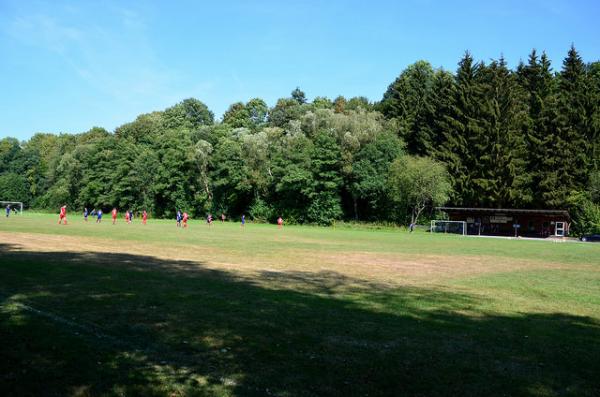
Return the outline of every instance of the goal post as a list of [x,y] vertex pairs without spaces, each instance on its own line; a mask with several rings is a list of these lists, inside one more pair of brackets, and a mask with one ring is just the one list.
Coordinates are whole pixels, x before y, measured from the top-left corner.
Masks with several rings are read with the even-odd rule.
[[467,223],[464,221],[459,221],[437,220],[431,220],[431,233],[450,233],[454,234],[467,235]]
[[5,210],[7,206],[9,206],[11,211],[14,211],[14,209],[18,209],[18,212],[21,216],[23,213],[23,202],[13,201],[0,201],[0,207],[1,205],[3,212],[3,216]]

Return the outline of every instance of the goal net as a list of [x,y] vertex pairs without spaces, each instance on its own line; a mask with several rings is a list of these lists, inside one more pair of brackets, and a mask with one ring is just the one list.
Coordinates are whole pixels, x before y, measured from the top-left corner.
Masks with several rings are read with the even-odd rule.
[[467,223],[464,221],[459,221],[437,220],[431,220],[431,233],[448,233],[466,235],[467,233]]
[[2,216],[6,215],[6,210],[8,206],[9,210],[9,214],[12,214],[16,212],[16,213],[21,214],[23,213],[23,204],[22,202],[10,201],[0,201],[0,205],[2,210]]

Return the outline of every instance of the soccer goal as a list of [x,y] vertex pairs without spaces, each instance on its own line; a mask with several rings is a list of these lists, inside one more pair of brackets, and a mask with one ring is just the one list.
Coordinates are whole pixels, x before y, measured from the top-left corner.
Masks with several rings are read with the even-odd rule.
[[466,235],[467,233],[467,223],[464,221],[459,221],[437,220],[431,220],[431,233],[448,233]]
[[5,213],[5,211],[8,205],[10,213],[17,211],[16,212],[21,215],[22,215],[23,211],[23,204],[22,202],[10,201],[0,201],[0,206],[2,207],[3,211],[3,217]]

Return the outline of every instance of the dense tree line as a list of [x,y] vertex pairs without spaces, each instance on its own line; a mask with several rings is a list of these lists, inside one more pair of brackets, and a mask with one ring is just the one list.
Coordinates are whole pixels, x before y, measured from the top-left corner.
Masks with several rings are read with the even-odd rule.
[[456,205],[495,207],[568,208],[574,213],[579,230],[600,228],[600,63],[585,64],[573,47],[556,73],[546,55],[534,52],[514,70],[509,69],[503,58],[486,63],[476,62],[468,52],[460,61],[456,73],[434,68],[422,60],[406,68],[390,86],[379,103],[371,103],[365,98],[316,98],[310,103],[301,89],[295,89],[289,98],[282,98],[271,108],[260,98],[232,104],[218,123],[204,103],[189,98],[163,111],[144,114],[111,133],[99,127],[77,135],[37,134],[24,143],[10,137],[0,141],[0,189],[3,199],[24,201],[29,207],[56,208],[65,202],[73,207],[146,209],[158,217],[171,217],[177,209],[184,209],[197,217],[213,212],[236,216],[244,212],[257,219],[270,221],[281,215],[289,221],[328,224],[337,219],[409,222],[435,205],[449,202]]
[[574,229],[579,231],[600,230],[599,201],[593,193],[597,187],[600,163],[600,62],[585,64],[572,46],[559,72],[554,72],[546,55],[532,51],[526,62],[521,62],[515,70],[510,70],[502,57],[489,63],[475,62],[469,52],[462,58],[455,75],[443,70],[435,70],[426,62],[418,62],[410,66],[391,84],[377,107],[388,119],[398,120],[396,133],[406,142],[408,153],[435,158],[448,166],[452,187],[451,202],[456,205],[480,207],[553,208],[569,208],[575,219]]

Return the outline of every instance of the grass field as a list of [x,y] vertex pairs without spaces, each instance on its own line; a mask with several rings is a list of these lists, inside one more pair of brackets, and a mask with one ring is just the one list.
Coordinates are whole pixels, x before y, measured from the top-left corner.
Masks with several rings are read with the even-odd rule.
[[111,225],[109,218],[99,225],[71,217],[68,226],[57,226],[57,216],[30,214],[0,220],[0,395],[5,396],[393,396],[600,396],[600,244],[558,243],[408,233],[399,229],[284,227],[248,224],[243,230],[238,223],[215,224],[211,229],[201,221],[192,221],[189,230],[177,229],[172,221]]

